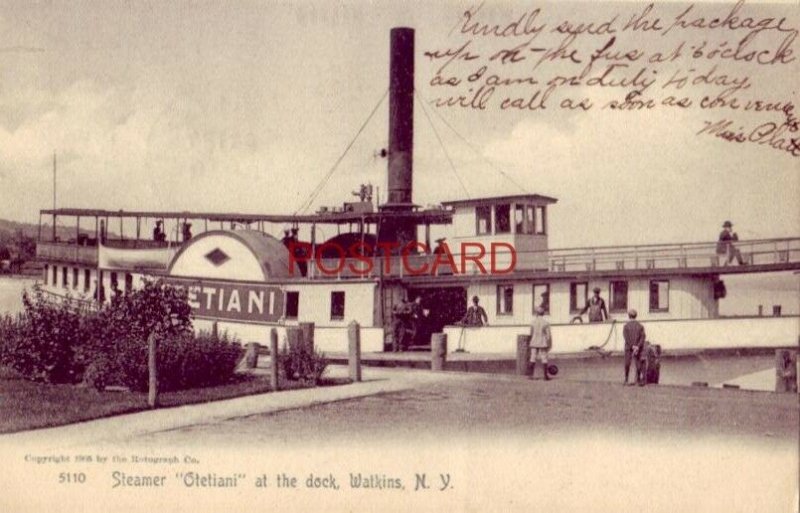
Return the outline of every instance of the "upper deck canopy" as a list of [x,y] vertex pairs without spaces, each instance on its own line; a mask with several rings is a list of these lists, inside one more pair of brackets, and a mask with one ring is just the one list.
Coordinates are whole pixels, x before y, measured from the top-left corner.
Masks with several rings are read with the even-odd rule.
[[306,223],[329,224],[358,223],[358,222],[375,223],[385,219],[406,219],[414,221],[420,224],[450,224],[452,220],[452,211],[445,209],[413,210],[409,211],[347,212],[333,212],[299,215],[274,214],[226,213],[176,211],[133,211],[71,208],[60,208],[58,209],[46,209],[39,211],[43,215],[68,216],[75,217],[118,218],[192,219],[208,220],[214,222],[228,222],[251,223],[260,221],[274,223]]
[[441,202],[444,207],[460,207],[486,205],[490,205],[506,203],[526,203],[538,205],[555,204],[558,200],[552,197],[536,194],[522,194],[520,195],[512,195],[464,199]]

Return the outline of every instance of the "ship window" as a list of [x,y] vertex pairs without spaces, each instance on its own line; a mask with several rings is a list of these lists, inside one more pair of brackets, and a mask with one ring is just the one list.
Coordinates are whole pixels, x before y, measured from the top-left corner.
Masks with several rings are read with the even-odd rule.
[[650,280],[649,306],[651,312],[667,312],[669,309],[669,280]]
[[91,282],[91,272],[89,269],[85,269],[84,272],[84,291],[87,292],[89,291],[91,285],[90,280]]
[[111,272],[110,277],[110,286],[112,291],[117,291],[118,289],[118,277],[116,272]]
[[535,224],[535,233],[543,235],[546,234],[546,208],[543,206],[536,207]]
[[104,273],[100,270],[97,275],[96,285],[96,289],[97,299],[102,302],[105,301]]
[[62,271],[62,287],[67,289],[68,285],[68,268],[63,266]]
[[58,267],[54,265],[52,269],[52,285],[55,286],[57,285],[57,279],[58,271]]
[[128,293],[132,291],[133,285],[133,278],[132,274],[126,272],[125,277],[125,289],[124,287],[125,293]]
[[49,265],[45,264],[43,274],[44,280],[43,280],[45,285],[46,285],[49,277]]
[[610,310],[612,311],[623,312],[627,310],[628,306],[628,281],[610,281]]
[[483,235],[492,233],[491,210],[491,206],[478,206],[476,209],[476,235]]
[[331,291],[331,303],[330,316],[331,320],[340,320],[344,319],[345,311],[345,291]]
[[517,234],[532,234],[534,226],[534,213],[533,206],[521,205],[515,205],[515,229]]
[[508,233],[511,231],[510,204],[501,204],[495,206],[495,217],[496,233]]
[[79,271],[77,267],[75,267],[71,270],[73,271],[72,280],[72,287],[75,289],[79,288],[78,287],[79,275]]
[[533,307],[534,313],[537,308],[540,307],[544,308],[545,314],[550,314],[550,288],[549,284],[533,284]]
[[524,206],[517,204],[514,209],[514,217],[515,233],[520,234],[524,233],[525,229],[524,216]]
[[570,284],[570,311],[573,313],[580,311],[584,308],[588,300],[588,282],[574,282]]
[[529,204],[526,208],[527,234],[534,234],[535,230],[536,217],[535,214],[535,207]]
[[299,311],[299,292],[295,291],[286,291],[286,296],[285,319],[297,319]]
[[513,312],[513,285],[497,285],[497,315],[511,315]]

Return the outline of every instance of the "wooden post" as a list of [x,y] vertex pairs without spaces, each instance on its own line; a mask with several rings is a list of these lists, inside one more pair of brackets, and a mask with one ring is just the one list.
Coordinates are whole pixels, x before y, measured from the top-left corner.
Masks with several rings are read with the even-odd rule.
[[299,322],[299,327],[302,332],[303,343],[310,353],[314,354],[314,334],[315,324],[312,322]]
[[516,374],[520,376],[529,376],[530,350],[530,335],[518,335],[517,338],[516,365]]
[[270,350],[271,362],[270,366],[271,370],[270,382],[272,391],[279,391],[279,364],[278,341],[278,336],[277,329],[273,327],[270,331]]
[[290,349],[301,346],[303,343],[303,333],[300,327],[288,326],[286,328],[286,336],[288,349]]
[[434,333],[431,338],[431,370],[436,371],[443,371],[446,362],[447,346],[447,335],[444,333]]
[[154,332],[148,336],[148,361],[149,381],[148,402],[149,408],[156,408],[158,405],[158,386],[157,363],[157,338]]
[[349,377],[354,382],[362,382],[361,364],[360,325],[354,320],[348,326],[348,359]]
[[775,354],[776,356],[776,380],[775,391],[779,393],[794,392],[798,392],[797,371],[797,352],[784,349],[778,349]]
[[258,353],[260,346],[257,342],[251,342],[246,345],[245,362],[246,368],[250,369],[254,369],[257,367],[258,357]]

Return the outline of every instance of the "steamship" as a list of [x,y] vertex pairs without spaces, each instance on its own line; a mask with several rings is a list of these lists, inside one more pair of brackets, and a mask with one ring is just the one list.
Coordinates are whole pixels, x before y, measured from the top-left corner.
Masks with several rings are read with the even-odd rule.
[[[387,202],[375,201],[369,186],[361,189],[358,200],[300,215],[54,208],[40,211],[37,256],[45,265],[41,283],[47,293],[90,301],[108,301],[113,294],[133,290],[145,277],[160,278],[187,288],[198,327],[225,329],[243,341],[266,341],[269,328],[315,322],[315,343],[322,351],[346,351],[348,324],[354,321],[361,325],[362,350],[380,352],[389,348],[392,307],[405,298],[422,297],[428,333],[446,332],[450,350],[462,349],[479,353],[513,353],[516,334],[525,333],[536,308],[542,306],[554,326],[555,352],[577,352],[597,343],[617,350],[621,336],[612,323],[575,323],[593,289],[600,288],[612,320],[624,320],[627,310],[636,308],[650,338],[667,350],[690,348],[782,346],[798,343],[797,316],[771,315],[724,319],[719,313],[719,301],[725,295],[724,276],[737,273],[770,273],[800,269],[800,237],[744,241],[736,243],[746,265],[727,265],[726,256],[717,254],[717,241],[550,249],[548,242],[550,214],[557,214],[557,198],[534,193],[455,200],[424,208],[413,203],[414,30],[406,27],[391,30]],[[464,329],[459,323],[472,297],[477,295],[488,316],[488,326]],[[75,237],[65,241],[56,236],[56,222],[67,218],[75,225]],[[437,245],[431,242],[431,229],[448,233]],[[51,221],[53,234],[42,233],[42,218]],[[355,245],[363,250],[359,255],[339,252]],[[271,235],[287,224],[284,241]],[[150,229],[157,221],[163,223],[152,237]],[[318,238],[320,232],[338,234],[328,239]],[[413,254],[402,253],[398,248],[413,247]]]

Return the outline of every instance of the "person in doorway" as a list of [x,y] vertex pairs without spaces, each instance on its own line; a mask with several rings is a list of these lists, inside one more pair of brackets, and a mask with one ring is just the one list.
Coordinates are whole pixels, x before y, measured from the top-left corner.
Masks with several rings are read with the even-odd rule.
[[473,304],[469,306],[464,316],[460,322],[462,325],[472,327],[480,327],[488,324],[488,317],[484,308],[479,305],[479,296],[473,296],[472,301]]
[[623,336],[625,345],[624,360],[624,385],[628,385],[629,373],[632,360],[635,358],[637,380],[641,386],[644,384],[641,374],[642,360],[644,353],[646,335],[643,325],[636,320],[638,314],[635,309],[630,309],[628,313],[629,320],[625,325],[623,329]]
[[549,381],[548,366],[548,353],[552,346],[552,337],[550,324],[544,317],[545,311],[543,307],[538,307],[534,318],[531,324],[531,331],[529,347],[531,348],[531,366],[530,379],[534,379],[537,359],[541,361],[544,369],[544,379]]
[[602,322],[609,318],[604,299],[600,295],[601,290],[598,286],[593,289],[593,296],[587,300],[586,305],[579,315],[582,315],[588,311],[589,323]]
[[410,334],[410,327],[412,308],[410,303],[404,298],[402,301],[394,305],[392,311],[393,352],[397,352],[406,351],[408,344],[408,338]]
[[413,345],[424,345],[426,342],[425,338],[426,326],[426,312],[422,305],[422,297],[418,295],[410,305],[410,318],[412,341]]
[[739,240],[737,233],[732,231],[732,223],[729,221],[725,221],[723,225],[723,229],[720,233],[716,251],[720,255],[726,255],[726,260],[724,264],[726,266],[732,263],[735,258],[740,266],[746,264],[738,248],[732,243]]

